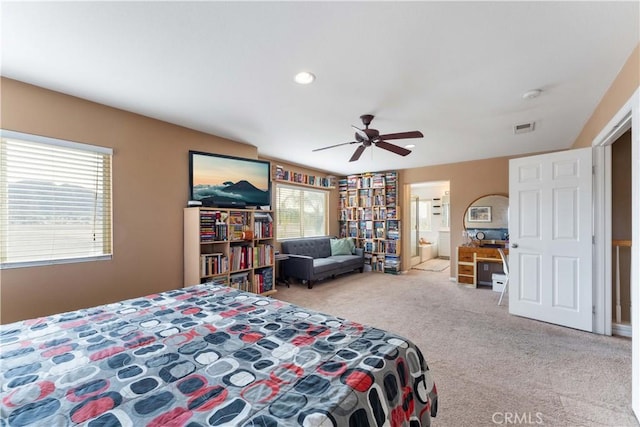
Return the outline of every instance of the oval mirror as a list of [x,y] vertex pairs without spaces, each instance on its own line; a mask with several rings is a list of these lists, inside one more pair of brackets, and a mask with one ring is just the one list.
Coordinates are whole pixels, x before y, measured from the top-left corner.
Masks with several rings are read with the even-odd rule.
[[508,239],[508,218],[509,200],[508,196],[496,194],[491,194],[480,197],[472,202],[466,209],[464,217],[464,227],[470,237],[476,239],[480,245],[485,246],[495,245],[500,246],[504,246],[504,241]]

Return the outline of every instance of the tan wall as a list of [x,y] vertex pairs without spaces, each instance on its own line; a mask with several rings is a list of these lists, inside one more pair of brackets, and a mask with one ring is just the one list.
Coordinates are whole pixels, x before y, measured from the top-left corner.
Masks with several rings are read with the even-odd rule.
[[629,99],[640,85],[640,43],[634,50],[614,81],[609,88],[574,142],[572,148],[582,148],[592,146],[593,140],[605,126]]
[[[502,157],[489,159],[409,169],[400,171],[401,182],[406,185],[423,182],[434,181],[450,181],[450,219],[451,241],[451,266],[450,273],[452,277],[456,275],[457,247],[462,244],[463,219],[467,206],[479,197],[488,194],[501,194],[508,195],[509,188],[508,177],[508,162],[511,157]],[[404,208],[403,215],[403,224],[402,236],[410,236],[408,211]],[[402,248],[402,254],[411,254],[410,238],[404,238]],[[403,270],[410,268],[410,257],[403,257]],[[403,206],[409,206],[408,191],[404,191]]]
[[8,322],[96,305],[175,288],[181,286],[183,273],[183,209],[188,199],[188,151],[193,150],[258,159],[256,147],[224,139],[48,90],[2,77],[1,86],[1,128],[113,148],[113,260],[105,261],[0,270],[0,323]]

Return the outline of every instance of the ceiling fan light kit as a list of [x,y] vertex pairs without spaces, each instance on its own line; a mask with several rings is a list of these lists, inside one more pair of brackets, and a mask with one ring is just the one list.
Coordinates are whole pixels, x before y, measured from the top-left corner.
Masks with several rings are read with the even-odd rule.
[[312,150],[313,151],[319,151],[340,146],[359,143],[360,144],[356,149],[349,161],[352,162],[358,160],[366,148],[372,145],[405,157],[412,152],[408,149],[388,142],[386,140],[404,139],[413,138],[422,138],[424,135],[419,131],[412,131],[381,135],[377,129],[369,128],[369,126],[374,117],[373,115],[365,114],[360,117],[365,129],[361,129],[352,125],[355,131],[355,141],[337,144]]

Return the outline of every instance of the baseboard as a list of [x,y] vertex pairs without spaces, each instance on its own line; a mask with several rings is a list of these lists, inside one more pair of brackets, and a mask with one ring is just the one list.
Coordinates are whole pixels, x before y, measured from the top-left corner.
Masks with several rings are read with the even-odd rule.
[[632,336],[632,326],[629,324],[619,324],[613,323],[612,326],[612,335],[622,336],[631,338]]
[[452,282],[457,282],[457,278],[455,277],[451,277],[448,279]]

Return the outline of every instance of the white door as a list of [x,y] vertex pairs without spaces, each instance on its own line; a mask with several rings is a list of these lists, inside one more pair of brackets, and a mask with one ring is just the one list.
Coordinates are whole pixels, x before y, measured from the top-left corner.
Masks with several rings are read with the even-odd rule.
[[510,160],[509,171],[510,220],[509,225],[510,242],[509,257],[510,266],[509,283],[509,313],[521,316],[591,332],[593,323],[592,309],[592,148],[585,148]]

